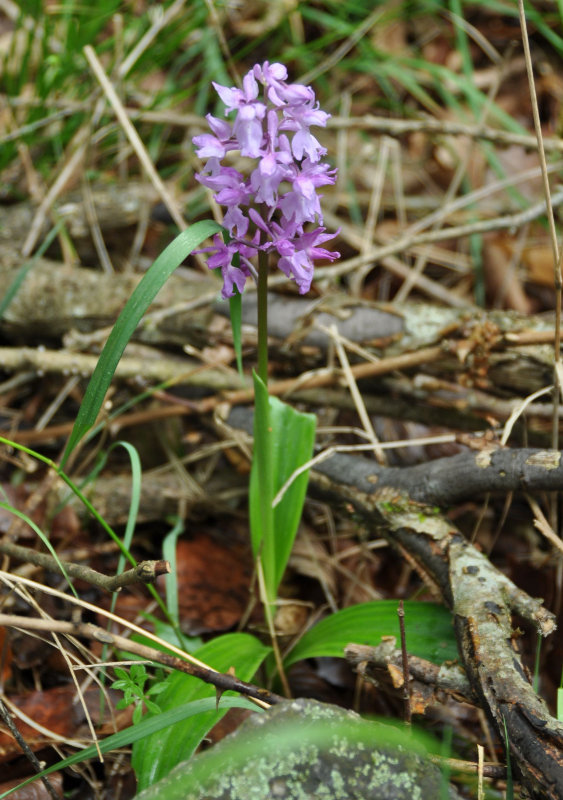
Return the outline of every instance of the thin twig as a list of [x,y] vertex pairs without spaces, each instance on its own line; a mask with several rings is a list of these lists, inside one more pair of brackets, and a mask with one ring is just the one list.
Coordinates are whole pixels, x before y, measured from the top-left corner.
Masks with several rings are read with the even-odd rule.
[[[561,343],[561,295],[563,284],[561,259],[563,254],[559,249],[553,207],[550,190],[538,102],[536,92],[524,4],[523,0],[518,0],[518,7],[526,67],[528,78],[535,132],[537,141],[537,149],[541,165],[543,185],[553,256],[553,270],[556,301],[554,356],[554,374],[552,436],[552,447],[557,449],[559,440],[558,410],[561,394],[563,390],[563,368],[560,349]],[[556,503],[552,502],[552,524],[556,527]]]
[[[40,773],[43,769],[35,754],[28,745],[13,721],[10,713],[4,704],[3,700],[0,697],[0,716],[24,754],[30,762],[35,770]],[[49,795],[55,800],[61,800],[60,796],[55,790],[46,776],[42,776],[41,779]]]
[[[376,363],[371,362],[352,366],[349,370],[355,379],[371,377],[385,374],[397,370],[406,369],[435,361],[445,357],[445,350],[440,346],[435,346],[383,359]],[[324,371],[319,374],[312,375],[305,381],[292,378],[269,383],[268,389],[270,394],[278,396],[290,394],[296,389],[311,388],[331,385],[339,381],[341,377],[340,372],[332,372],[328,374]],[[232,404],[252,402],[254,394],[253,389],[246,389],[226,393],[223,399]],[[197,406],[200,412],[211,410],[221,401],[217,398],[212,398],[208,401],[204,400]]]
[[[385,465],[387,461],[383,451],[379,445],[379,440],[374,429],[364,403],[361,393],[358,388],[357,383],[352,373],[351,368],[336,325],[332,324],[329,329],[330,336],[334,341],[339,360],[345,376],[347,385],[354,402],[356,409],[365,431],[368,437],[374,445],[374,453],[377,460],[381,465]],[[372,361],[369,363],[377,363]]]
[[166,641],[147,630],[101,607],[93,604],[27,578],[0,570],[0,580],[13,591],[17,593],[20,586],[30,588],[57,598],[90,611],[97,615],[101,615],[145,638],[176,655],[181,659],[207,670],[213,669],[194,656]]
[[111,633],[104,629],[91,623],[77,623],[57,620],[30,618],[17,615],[0,614],[0,625],[24,630],[45,631],[80,637],[103,643],[139,656],[144,659],[186,673],[214,686],[221,691],[233,690],[248,697],[261,707],[265,708],[272,704],[280,702],[283,698],[262,688],[241,680],[229,673],[221,673],[206,666],[187,662],[183,659],[136,642],[126,637]]
[[[328,121],[327,128],[340,131],[353,130],[371,130],[397,137],[412,133],[420,132],[448,136],[463,136],[488,141],[507,146],[519,146],[529,150],[536,150],[537,140],[533,134],[521,134],[447,120],[431,118],[417,119],[401,119],[381,117],[370,115],[352,117],[344,114],[331,117]],[[33,107],[38,106],[57,109],[52,116],[30,123],[0,138],[0,145],[6,143],[46,125],[76,113],[87,111],[89,107],[88,103],[62,100],[39,101],[35,98],[4,98],[11,107]],[[124,111],[131,119],[154,124],[163,124],[186,128],[197,127],[206,128],[205,119],[199,115],[189,113],[181,114],[169,109],[163,111],[124,107]],[[563,139],[554,137],[543,139],[546,152],[563,152]],[[122,68],[127,62],[127,58],[118,70],[120,77],[124,77]]]
[[127,586],[138,583],[153,583],[158,576],[167,574],[171,571],[169,562],[161,560],[140,562],[135,568],[130,569],[115,576],[108,576],[94,570],[87,566],[61,560],[57,561],[53,556],[22,546],[6,541],[0,541],[0,552],[18,560],[30,563],[56,573],[61,574],[60,563],[70,577],[79,579],[110,592],[118,591]]
[[[405,234],[385,244],[372,249],[367,253],[350,259],[336,266],[323,267],[315,273],[317,278],[328,276],[333,276],[345,274],[370,261],[377,262],[387,256],[402,252],[421,244],[465,237],[475,234],[517,228],[540,217],[546,213],[546,201],[542,200],[523,211],[473,223],[435,230],[426,231],[416,235]],[[563,204],[563,188],[559,188],[551,197],[551,207],[554,208]],[[325,219],[330,219],[329,214],[325,214]],[[358,249],[361,245],[361,239],[358,240]]]
[[99,60],[94,50],[90,45],[85,45],[84,53],[92,69],[115,113],[143,167],[162,199],[177,226],[181,231],[187,229],[187,224],[180,212],[177,204],[172,197],[158,174],[150,157],[140,137],[124,110],[123,105],[115,90],[107,77]]
[[[380,117],[369,115],[359,117],[339,116],[332,117],[328,122],[328,127],[338,129],[371,130],[396,136],[419,132],[434,133],[440,135],[465,136],[478,139],[482,139],[507,146],[515,145],[532,150],[537,148],[537,140],[535,136],[527,134],[518,134],[478,125],[465,124],[447,120],[431,118],[419,119],[396,119]],[[543,140],[545,150],[563,152],[563,139],[554,137]]]
[[399,623],[402,659],[403,679],[403,695],[405,714],[405,723],[410,727],[412,720],[412,713],[410,701],[410,677],[408,657],[407,647],[406,643],[404,602],[401,598],[397,611]]

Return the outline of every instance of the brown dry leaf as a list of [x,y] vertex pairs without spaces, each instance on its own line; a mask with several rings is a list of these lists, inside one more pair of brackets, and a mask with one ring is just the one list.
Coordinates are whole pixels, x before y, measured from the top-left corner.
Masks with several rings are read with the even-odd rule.
[[4,685],[11,675],[11,668],[13,657],[9,639],[7,636],[7,629],[4,627],[0,627],[0,654],[1,676],[2,682]]
[[554,274],[553,249],[549,243],[532,245],[523,249],[521,260],[526,270],[526,277],[529,282],[553,288],[554,284]]
[[[38,779],[32,783],[12,793],[10,796],[12,800],[51,800],[51,796],[42,781]],[[62,798],[63,794],[63,782],[62,773],[56,772],[48,776],[49,783]],[[19,779],[10,781],[4,783],[0,783],[0,795],[32,776],[28,776],[23,776]]]
[[324,545],[311,529],[302,527],[296,538],[289,560],[290,567],[296,572],[307,577],[318,580],[321,584],[326,586],[334,594],[336,590],[336,576],[334,566]]
[[[86,732],[83,728],[85,721],[82,703],[76,701],[76,691],[74,684],[45,690],[10,696],[11,703],[38,725],[65,739],[78,739]],[[52,741],[50,738],[16,717],[15,722],[16,726],[31,749],[37,751]],[[4,724],[0,724],[0,762],[7,761],[21,754],[21,749]],[[91,716],[99,716],[99,690],[93,687],[85,692],[84,696]]]
[[238,623],[249,602],[249,592],[252,573],[252,559],[248,547],[229,540],[227,534],[221,542],[206,534],[198,534],[191,538],[178,541],[176,563],[179,598],[179,611],[182,630],[189,635],[198,635],[205,632],[228,630]]
[[391,18],[387,20],[383,19],[373,26],[370,34],[370,38],[375,48],[382,52],[403,55],[407,49],[408,45],[408,32],[406,22],[406,18]]
[[287,601],[278,606],[274,619],[274,625],[276,632],[283,636],[295,636],[304,630],[308,619],[310,610],[305,604]]
[[512,261],[511,257],[514,246],[514,239],[506,234],[483,236],[483,259],[487,291],[492,298],[494,305],[515,310],[526,314],[531,313],[532,309],[531,303],[524,291],[516,269],[511,267]]

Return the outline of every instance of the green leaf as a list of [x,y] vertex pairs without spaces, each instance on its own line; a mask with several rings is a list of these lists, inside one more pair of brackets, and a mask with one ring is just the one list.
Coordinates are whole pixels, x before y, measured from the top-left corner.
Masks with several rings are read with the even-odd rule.
[[289,487],[276,507],[272,510],[272,504],[276,495],[296,470],[312,458],[316,426],[316,415],[300,412],[276,398],[269,396],[266,387],[255,373],[254,454],[249,491],[251,535],[254,556],[261,555],[268,598],[270,602],[274,601],[288,561],[301,517],[308,481],[308,470],[298,476]]
[[[400,648],[400,633],[397,612],[398,602],[394,600],[382,600],[355,605],[337,612],[321,621],[305,634],[284,660],[285,668],[300,660],[322,656],[344,657],[344,648],[350,643],[374,646],[380,644],[381,636],[395,636]],[[408,652],[437,664],[458,658],[458,651],[450,612],[444,607],[431,603],[408,601],[404,603],[405,615],[405,637]]]
[[273,433],[270,423],[270,406],[267,388],[256,372],[253,372],[255,399],[255,408],[253,428],[254,448],[249,487],[249,509],[251,540],[254,558],[260,556],[265,579],[267,596],[270,601],[275,600],[275,588],[274,515],[272,504],[274,498],[272,453],[271,452]]
[[[233,288],[234,292],[233,296],[229,299],[232,334],[238,372],[241,378],[244,378],[242,359],[242,296],[235,285]],[[236,256],[235,258],[235,266],[236,264]]]
[[61,228],[63,223],[61,219],[50,231],[41,245],[31,259],[23,263],[16,273],[15,277],[0,301],[0,319],[3,317],[5,312],[19,290],[28,273],[35,265],[49,247]]
[[165,576],[166,603],[169,617],[177,631],[180,632],[179,623],[179,605],[176,560],[177,543],[178,537],[184,532],[184,521],[179,517],[175,522],[174,526],[164,538],[163,543],[163,558],[171,564],[171,572]]
[[182,261],[205,239],[222,229],[215,221],[205,220],[197,222],[177,236],[155,261],[140,281],[118,318],[103,349],[89,384],[64,453],[61,466],[65,463],[72,450],[84,435],[94,424],[122,354],[142,317],[167,279]]
[[[54,764],[36,775],[0,794],[0,800],[2,800],[17,790],[47,775],[93,758],[98,758],[98,749],[103,754],[134,744],[146,737],[156,734],[161,730],[180,722],[215,709],[216,703],[216,697],[209,697],[190,702],[157,715],[145,718],[135,726],[131,726],[98,742],[98,746],[94,745],[82,750],[63,760]],[[228,696],[222,695],[220,702],[220,708],[225,711],[231,708],[242,708],[260,712],[258,707],[245,698],[237,696]]]
[[[204,712],[196,719],[177,722],[136,743],[133,749],[132,764],[137,776],[139,791],[165,776],[178,762],[189,759],[207,732],[225,715],[225,710],[221,709]],[[235,667],[237,677],[243,680],[250,680],[271,649],[249,634],[225,634],[206,644],[196,651],[197,658],[225,673],[231,666]],[[194,677],[175,671],[165,680],[165,689],[159,694],[158,705],[165,712],[197,699],[216,696],[215,688]]]

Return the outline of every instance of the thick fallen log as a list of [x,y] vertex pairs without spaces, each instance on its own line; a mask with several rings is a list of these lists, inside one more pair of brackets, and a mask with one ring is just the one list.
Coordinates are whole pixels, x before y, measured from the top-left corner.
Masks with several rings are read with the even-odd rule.
[[[361,515],[375,535],[384,537],[397,549],[452,611],[461,659],[473,692],[480,700],[502,742],[509,740],[512,766],[521,777],[532,797],[556,799],[563,797],[563,725],[550,714],[543,700],[535,694],[514,644],[513,612],[533,623],[543,637],[555,630],[554,617],[540,602],[520,590],[467,541],[455,526],[441,514],[434,504],[438,496],[433,479],[425,502],[425,485],[410,484],[417,501],[404,490],[407,480],[398,481],[402,488],[393,488],[393,478],[373,482],[374,463],[363,459],[355,459],[354,474],[350,475],[350,459],[339,466],[336,457],[328,471],[325,464],[311,476],[313,494],[333,504],[343,505]],[[497,459],[493,453],[488,466],[476,466],[477,456],[469,454],[474,463],[473,475],[499,475],[498,464],[508,465],[512,482],[530,489],[527,470],[536,468],[525,461],[533,455],[515,452],[508,459],[499,453]],[[456,465],[469,461],[465,456],[445,459],[435,472],[450,464],[449,476],[438,484],[461,486],[455,498],[468,494],[468,484],[458,480]],[[560,462],[561,453],[557,453],[537,467],[545,478],[550,471],[549,463]],[[563,486],[562,473],[558,474],[559,487]],[[413,476],[413,468],[401,471]],[[463,473],[466,479],[472,470]]]

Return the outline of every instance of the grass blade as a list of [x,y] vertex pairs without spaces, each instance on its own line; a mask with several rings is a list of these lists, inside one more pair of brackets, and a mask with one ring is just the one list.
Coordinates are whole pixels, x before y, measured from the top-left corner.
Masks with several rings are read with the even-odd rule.
[[115,324],[103,349],[89,384],[64,453],[61,464],[63,466],[76,445],[84,435],[94,424],[122,354],[142,317],[167,279],[189,254],[205,239],[222,229],[218,224],[210,220],[203,220],[195,223],[177,236],[155,261],[137,286]]

